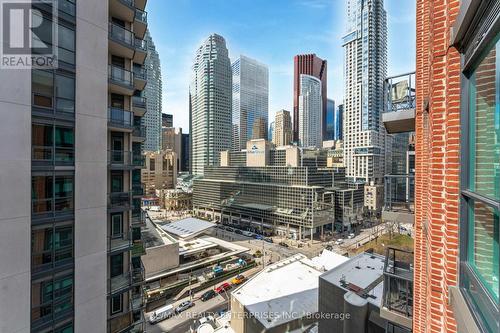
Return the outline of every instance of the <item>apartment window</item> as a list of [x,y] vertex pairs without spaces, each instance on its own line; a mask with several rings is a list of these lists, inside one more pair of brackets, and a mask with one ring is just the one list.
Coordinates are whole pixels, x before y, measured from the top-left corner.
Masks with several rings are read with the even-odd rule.
[[61,213],[73,210],[73,176],[59,176],[35,175],[32,178],[32,213],[34,214]]
[[123,232],[122,219],[123,218],[122,213],[118,213],[116,214],[112,214],[111,217],[111,237],[113,238],[117,238],[121,237]]
[[152,158],[150,160],[150,171],[155,171],[155,160],[156,159]]
[[74,160],[74,129],[72,128],[57,126],[42,124],[32,124],[32,161],[39,162],[61,164],[73,164]]
[[73,307],[73,279],[72,274],[68,276],[54,278],[50,277],[34,281],[31,286],[32,308],[31,310],[32,326],[36,327],[37,326],[63,317],[72,313]]
[[[500,35],[497,30],[496,35],[484,33],[486,26],[482,22],[476,30],[466,32],[460,41],[456,41],[463,54],[462,113],[462,174],[461,181],[462,193],[461,216],[460,286],[465,299],[478,325],[485,331],[497,331],[499,326],[499,295],[500,277],[499,273],[500,257],[499,251],[500,221]],[[493,22],[486,19],[487,14],[495,11],[490,8],[483,13],[477,12],[476,17],[482,17],[483,22]],[[486,0],[483,7],[488,7]]]
[[31,244],[32,250],[32,271],[36,272],[61,266],[72,262],[73,252],[73,229],[72,225],[64,225],[55,227],[53,226],[48,227],[42,226],[33,228],[31,236],[32,238]]
[[111,278],[118,276],[123,274],[123,261],[124,263],[123,257],[123,253],[119,253],[121,254],[114,255],[110,257],[110,268]]
[[111,299],[111,314],[113,315],[121,312],[122,310],[122,302],[123,294],[118,294],[120,295],[113,296]]
[[49,71],[41,70],[32,70],[32,104],[37,107],[55,109],[56,112],[74,114],[75,88],[75,79],[72,77]]

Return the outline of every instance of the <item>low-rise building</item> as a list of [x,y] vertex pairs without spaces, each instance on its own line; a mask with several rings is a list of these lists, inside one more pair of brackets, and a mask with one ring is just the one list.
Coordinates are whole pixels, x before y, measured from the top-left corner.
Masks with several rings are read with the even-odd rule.
[[175,189],[177,182],[177,172],[178,170],[177,157],[176,153],[170,150],[154,152],[145,152],[146,159],[145,163],[146,167],[141,170],[142,179],[145,189],[146,196],[156,196],[156,190],[165,189]]
[[382,210],[384,202],[383,203],[384,197],[384,185],[376,184],[375,185],[372,181],[369,185],[365,185],[364,190],[364,205],[367,210],[373,212],[380,213]]
[[161,207],[169,211],[184,211],[192,209],[192,192],[187,192],[181,189],[162,189],[160,190],[156,190],[156,195],[160,200]]

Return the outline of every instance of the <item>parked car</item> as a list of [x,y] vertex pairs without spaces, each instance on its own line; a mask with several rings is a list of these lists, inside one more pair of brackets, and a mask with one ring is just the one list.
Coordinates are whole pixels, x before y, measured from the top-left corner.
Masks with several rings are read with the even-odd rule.
[[238,285],[242,283],[246,280],[245,276],[240,274],[241,275],[239,275],[232,279],[231,283],[234,285]]
[[210,299],[211,299],[217,295],[217,293],[213,290],[211,289],[202,294],[201,298],[200,299],[204,302]]
[[271,238],[268,237],[264,238],[264,242],[265,241],[269,243],[273,243],[273,239]]
[[195,305],[194,302],[190,301],[185,301],[181,303],[180,303],[175,310],[176,313],[178,314],[194,306]]
[[340,238],[336,240],[334,244],[336,245],[340,245],[344,243],[344,240],[341,238]]
[[287,243],[283,242],[280,242],[279,245],[287,248],[289,247]]
[[355,236],[355,234],[354,233],[350,233],[347,238],[349,239],[353,239]]
[[173,305],[169,304],[159,308],[152,313],[149,317],[149,320],[150,324],[155,324],[159,322],[168,318],[174,314],[174,310]]
[[248,237],[253,237],[254,235],[255,234],[249,231],[242,231],[242,234]]
[[258,234],[255,234],[254,237],[256,240],[262,240],[263,238],[263,236]]
[[238,229],[236,229],[233,231],[237,234],[241,234],[240,235],[244,233],[240,230]]
[[235,230],[233,228],[229,227],[228,228],[227,226],[226,231],[232,232]]
[[215,289],[216,292],[220,294],[220,293],[224,293],[223,292],[228,290],[231,289],[231,285],[229,283],[225,282],[223,283]]

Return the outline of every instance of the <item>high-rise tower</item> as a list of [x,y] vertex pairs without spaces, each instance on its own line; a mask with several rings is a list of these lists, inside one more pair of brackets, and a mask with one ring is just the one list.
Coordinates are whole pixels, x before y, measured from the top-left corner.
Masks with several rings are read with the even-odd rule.
[[232,150],[239,151],[245,148],[247,140],[265,138],[268,126],[269,82],[269,75],[267,66],[243,55],[242,55],[232,64],[233,80],[232,121],[233,127]]
[[385,138],[386,134],[381,121],[381,115],[383,107],[383,87],[386,74],[387,39],[386,13],[383,7],[383,0],[347,0],[347,14],[348,22],[346,34],[343,38],[343,45],[345,53],[344,75],[345,79],[344,118],[344,160],[346,164],[346,176],[352,180],[365,182],[382,180],[385,170]]
[[299,119],[299,107],[300,85],[300,78],[301,74],[310,75],[317,78],[321,81],[322,109],[322,120],[323,125],[321,129],[322,137],[326,136],[326,131],[327,97],[327,61],[320,58],[313,54],[306,54],[304,55],[296,55],[294,58],[294,84],[293,107],[293,140],[297,142],[299,139],[299,128],[300,124]]
[[293,132],[290,112],[286,110],[281,110],[276,113],[275,118],[273,134],[272,140],[274,144],[278,147],[288,145],[292,142]]
[[205,165],[214,165],[218,163],[221,151],[230,149],[231,143],[232,85],[232,71],[225,40],[222,36],[212,33],[197,50],[192,68],[192,79],[190,87],[190,134],[191,142],[190,146],[191,156],[190,160],[192,174],[203,175]]
[[300,77],[299,113],[299,145],[305,147],[322,147],[322,134],[319,129],[323,126],[323,112],[321,85],[321,81],[314,76],[302,74]]

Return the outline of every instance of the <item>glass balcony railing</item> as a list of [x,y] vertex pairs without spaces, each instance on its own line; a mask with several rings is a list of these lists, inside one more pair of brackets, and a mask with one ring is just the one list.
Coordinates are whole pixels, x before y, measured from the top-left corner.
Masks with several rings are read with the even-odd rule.
[[145,159],[146,161],[145,155],[144,155],[140,153],[133,153],[132,156],[133,156],[132,161],[133,166],[138,167],[145,167]]
[[134,66],[133,68],[134,76],[137,80],[138,79],[146,80],[146,71],[144,67],[140,66]]
[[147,41],[143,39],[135,38],[135,46],[136,50],[142,51],[143,52],[147,52]]
[[111,65],[109,65],[109,79],[114,83],[133,88],[133,73],[123,68],[117,66]]
[[112,294],[117,293],[121,291],[126,289],[131,286],[131,276],[129,272],[122,274],[111,278],[109,284],[110,282],[110,293]]
[[131,253],[132,251],[132,256],[141,256],[145,254],[146,253],[145,250],[144,244],[142,240],[134,240],[133,243]]
[[132,186],[132,190],[133,196],[143,196],[145,192],[145,189],[144,184],[133,184]]
[[145,215],[141,208],[140,207],[138,208],[133,208],[132,211],[132,224],[133,226],[140,225],[144,225],[145,223]]
[[145,97],[137,96],[133,96],[132,99],[132,103],[134,107],[145,108],[146,108],[146,99]]
[[118,108],[114,108],[110,107],[112,108],[108,108],[108,124],[115,127],[119,127],[129,129],[133,128],[133,113],[130,111],[125,110]]
[[139,10],[141,9],[136,8],[135,13],[135,20],[137,20],[144,23],[145,24],[147,24],[147,12],[145,11]]
[[73,213],[74,209],[73,198],[72,196],[70,197],[48,198],[40,199],[32,199],[32,213],[34,216],[45,215],[60,215]]
[[74,147],[33,146],[32,147],[32,161],[41,164],[66,165],[73,165],[75,152]]
[[[137,284],[142,283],[145,279],[145,270],[142,261],[138,258],[134,258],[132,262],[133,262],[132,275],[132,280],[133,284]],[[138,261],[139,263],[137,266],[133,263]]]
[[132,247],[132,243],[131,238],[129,233],[121,233],[123,234],[114,235],[110,237],[109,238],[108,247],[108,251],[111,252],[121,251],[125,251],[131,248]]
[[135,125],[133,129],[132,135],[135,137],[144,138],[146,137],[146,126],[140,125]]
[[133,32],[113,23],[109,23],[109,38],[125,45],[132,48],[135,46],[134,36]]
[[108,207],[112,209],[113,208],[118,208],[129,209],[131,206],[131,196],[129,192],[113,192],[109,194],[108,203]]

